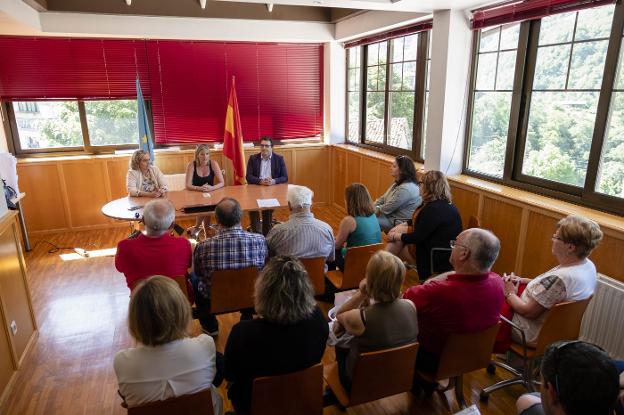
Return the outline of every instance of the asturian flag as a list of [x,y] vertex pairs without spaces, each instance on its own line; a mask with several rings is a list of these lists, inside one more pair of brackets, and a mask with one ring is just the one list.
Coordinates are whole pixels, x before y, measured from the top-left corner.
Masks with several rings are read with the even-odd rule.
[[238,185],[246,184],[246,167],[244,158],[243,143],[243,137],[235,87],[235,78],[232,76],[232,81],[226,114],[224,136],[223,154],[232,161],[234,173],[234,182]]
[[137,103],[138,128],[139,134],[139,149],[143,150],[149,153],[150,159],[153,163],[154,159],[153,142],[148,119],[146,111],[142,92],[139,79],[137,77],[136,81]]

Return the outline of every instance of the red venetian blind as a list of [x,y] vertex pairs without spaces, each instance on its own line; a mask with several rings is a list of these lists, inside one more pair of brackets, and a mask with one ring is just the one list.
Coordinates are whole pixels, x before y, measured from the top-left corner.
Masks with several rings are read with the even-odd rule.
[[189,143],[222,140],[228,89],[232,75],[236,77],[236,86],[243,133],[245,141],[255,140],[266,135],[279,139],[318,136],[322,129],[322,44],[271,44],[195,41],[148,41],[147,45],[152,87],[152,110],[156,142],[162,144]]
[[4,100],[89,99],[115,99],[136,97],[135,80],[139,75],[144,95],[150,96],[149,74],[144,40],[73,39],[61,38],[0,37],[0,98]]
[[380,42],[391,39],[410,35],[424,31],[431,30],[433,26],[433,20],[427,20],[396,29],[362,38],[345,43],[344,47],[348,48]]
[[575,11],[614,3],[614,0],[578,0],[574,1],[566,0],[528,0],[522,1],[507,2],[478,9],[472,12],[473,16],[471,20],[472,29],[477,29],[520,21],[536,19],[554,14]]

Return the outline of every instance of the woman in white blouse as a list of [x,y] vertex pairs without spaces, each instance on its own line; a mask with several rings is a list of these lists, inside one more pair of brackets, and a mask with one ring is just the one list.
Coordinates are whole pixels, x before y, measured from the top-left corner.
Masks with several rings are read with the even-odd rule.
[[[512,272],[510,276],[504,275],[505,285],[505,297],[508,304],[514,313],[512,321],[522,328],[529,344],[534,344],[541,328],[547,311],[555,305],[562,302],[585,300],[593,295],[597,277],[595,265],[587,258],[604,236],[597,223],[584,217],[576,215],[571,215],[559,221],[552,237],[552,243],[551,252],[557,261],[558,265],[546,272],[532,279],[516,277]],[[512,337],[517,343],[521,341],[520,333],[516,330],[512,330]],[[517,295],[519,283],[529,284],[521,295]]]
[[173,279],[162,276],[154,276],[140,282],[133,292],[129,307],[129,330],[132,336],[138,343],[137,347],[119,351],[114,358],[114,368],[118,381],[120,394],[128,407],[135,407],[146,403],[199,392],[210,387],[215,414],[221,415],[222,401],[213,383],[215,377],[222,378],[217,372],[215,343],[212,338],[205,334],[192,338],[187,334],[191,323],[191,309],[188,301]]
[[133,196],[149,197],[156,198],[164,196],[167,191],[167,187],[164,175],[155,165],[150,165],[150,157],[148,153],[143,150],[138,150],[133,153],[130,162],[130,168],[127,174],[126,180],[128,195]]

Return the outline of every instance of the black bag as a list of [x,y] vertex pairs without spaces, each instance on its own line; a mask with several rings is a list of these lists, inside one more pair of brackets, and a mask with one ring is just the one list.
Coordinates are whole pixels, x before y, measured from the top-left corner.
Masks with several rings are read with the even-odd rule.
[[13,203],[11,199],[17,197],[17,193],[12,187],[7,185],[5,180],[3,178],[2,181],[4,189],[4,193],[6,201],[7,207],[12,210],[17,210],[17,207],[15,203]]

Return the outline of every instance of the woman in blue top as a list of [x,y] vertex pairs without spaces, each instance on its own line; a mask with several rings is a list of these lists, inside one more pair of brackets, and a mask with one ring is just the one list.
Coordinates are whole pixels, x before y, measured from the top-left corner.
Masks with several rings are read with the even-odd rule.
[[343,269],[344,265],[344,256],[342,250],[345,244],[347,248],[373,244],[381,242],[381,232],[378,220],[374,213],[374,209],[371,197],[366,187],[360,183],[354,183],[345,188],[345,199],[348,216],[344,217],[340,223],[337,235],[335,241],[336,245],[336,265],[339,269]]

